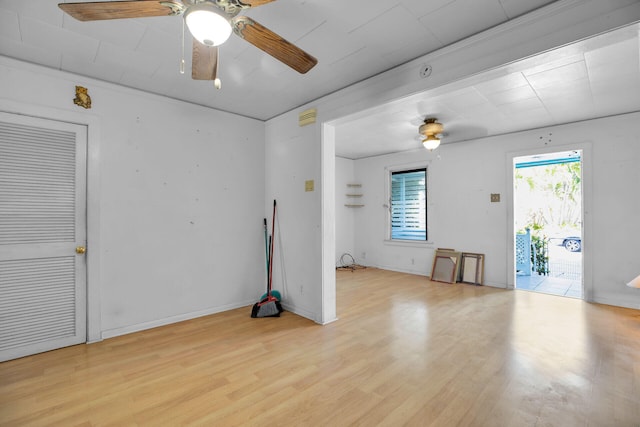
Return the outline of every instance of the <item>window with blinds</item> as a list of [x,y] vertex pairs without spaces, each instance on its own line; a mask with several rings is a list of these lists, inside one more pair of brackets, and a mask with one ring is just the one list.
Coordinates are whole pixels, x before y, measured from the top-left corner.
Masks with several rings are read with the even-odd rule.
[[426,168],[391,172],[391,240],[403,240],[426,241],[427,237],[426,172]]

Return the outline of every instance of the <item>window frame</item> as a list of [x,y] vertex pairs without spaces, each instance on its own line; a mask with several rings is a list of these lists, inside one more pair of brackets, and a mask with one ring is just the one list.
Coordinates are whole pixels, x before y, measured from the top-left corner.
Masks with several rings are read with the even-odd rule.
[[[430,240],[430,220],[431,216],[430,201],[430,191],[429,162],[419,162],[385,167],[385,198],[387,202],[383,205],[386,209],[385,232],[385,243],[390,245],[413,246],[421,246],[432,243]],[[425,232],[426,235],[424,240],[402,239],[392,238],[392,217],[391,208],[392,186],[392,178],[394,173],[411,172],[421,170],[425,170],[425,225],[426,223]]]

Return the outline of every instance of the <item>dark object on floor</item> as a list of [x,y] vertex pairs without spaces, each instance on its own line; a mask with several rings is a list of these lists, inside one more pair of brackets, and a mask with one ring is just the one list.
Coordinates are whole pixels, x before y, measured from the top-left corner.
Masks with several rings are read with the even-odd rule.
[[280,313],[284,311],[279,301],[273,297],[269,297],[258,303],[254,304],[252,308],[251,316],[252,318],[275,317],[280,317]]
[[336,270],[349,270],[353,272],[357,269],[364,269],[367,267],[356,263],[352,255],[348,253],[344,253],[340,259],[340,265],[336,267]]

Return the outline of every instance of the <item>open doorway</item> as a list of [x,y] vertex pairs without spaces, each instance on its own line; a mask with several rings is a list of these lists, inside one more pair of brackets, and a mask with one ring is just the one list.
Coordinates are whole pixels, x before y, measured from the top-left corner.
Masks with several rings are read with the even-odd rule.
[[582,198],[582,150],[567,151],[519,157],[514,158],[514,192],[515,248],[516,289],[526,290],[583,299],[582,252],[584,245],[582,227],[583,219]]

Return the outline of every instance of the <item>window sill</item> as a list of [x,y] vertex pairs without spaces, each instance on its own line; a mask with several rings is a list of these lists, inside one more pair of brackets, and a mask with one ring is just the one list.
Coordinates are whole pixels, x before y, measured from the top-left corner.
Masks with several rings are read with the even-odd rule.
[[431,241],[427,241],[405,240],[400,240],[396,239],[392,240],[386,239],[383,242],[384,245],[394,246],[409,247],[426,247],[433,246],[434,243]]

